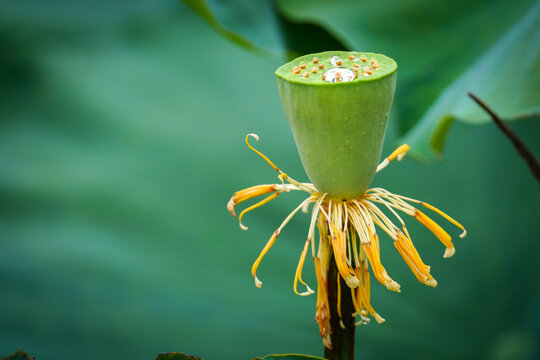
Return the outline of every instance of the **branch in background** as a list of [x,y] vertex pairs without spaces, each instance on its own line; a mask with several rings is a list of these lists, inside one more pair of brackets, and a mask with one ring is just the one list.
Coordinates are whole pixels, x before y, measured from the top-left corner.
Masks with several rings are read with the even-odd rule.
[[526,162],[534,176],[540,184],[540,164],[533,154],[521,140],[500,118],[496,113],[481,100],[473,94],[469,92],[468,95],[491,116],[493,120],[496,124],[502,131],[512,142],[514,146],[520,155]]

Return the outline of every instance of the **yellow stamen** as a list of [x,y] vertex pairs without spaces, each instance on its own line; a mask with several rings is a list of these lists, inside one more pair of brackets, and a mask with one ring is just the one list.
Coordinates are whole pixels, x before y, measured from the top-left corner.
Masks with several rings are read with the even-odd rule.
[[[296,271],[294,280],[293,287],[294,292],[298,295],[305,296],[313,294],[314,292],[302,279],[302,271],[310,241],[314,240],[314,229],[322,198],[320,199],[315,206],[314,206],[307,239],[304,246]],[[307,287],[307,291],[302,293],[298,293],[297,288],[297,284],[298,280]]]
[[273,245],[275,241],[284,227],[296,213],[303,207],[305,203],[313,201],[313,197],[310,197],[305,200],[296,208],[292,211],[282,223],[278,229],[273,233],[271,237],[254,263],[252,267],[251,273],[255,280],[255,285],[260,288],[262,286],[262,282],[257,278],[256,273],[258,267],[263,258]]
[[371,266],[374,274],[378,281],[387,287],[390,291],[400,292],[400,285],[392,279],[390,278],[385,269],[382,265],[380,259],[379,249],[378,242],[378,238],[375,233],[375,237],[368,229],[371,239],[371,243],[363,244],[362,243],[362,247],[365,252]]
[[346,251],[345,246],[345,240],[342,236],[341,231],[338,231],[333,223],[330,223],[330,227],[332,230],[331,238],[332,240],[332,246],[334,251],[334,255],[336,262],[337,267],[339,272],[346,282],[349,287],[354,288],[358,287],[358,280],[354,274],[347,265]]
[[283,172],[267,157],[249,144],[249,137],[253,137],[256,141],[259,141],[259,137],[257,134],[251,133],[247,135],[245,140],[248,147],[253,151],[263,158],[273,169],[281,173]]
[[[296,271],[295,275],[293,288],[294,292],[298,295],[305,296],[313,294],[315,292],[302,280],[301,275],[302,271],[309,244],[311,238],[309,236],[305,243]],[[304,285],[306,286],[307,290],[306,292],[300,293],[298,292],[297,288],[297,284],[298,280]]]
[[379,324],[386,320],[380,316],[373,308],[370,304],[370,287],[369,272],[367,267],[367,263],[365,263],[361,269],[362,274],[358,274],[360,271],[360,269],[357,269],[357,273],[359,277],[363,277],[362,286],[358,288],[357,301],[362,303],[362,305],[367,311],[370,315],[374,317]]
[[336,283],[337,285],[337,313],[340,320],[340,327],[345,330],[345,326],[342,320],[341,305],[341,287],[340,283],[341,279],[340,280],[340,275],[338,272],[337,277]]
[[324,346],[331,349],[332,345],[330,335],[331,331],[330,324],[330,315],[327,291],[327,285],[323,273],[324,269],[322,267],[323,257],[317,258],[314,257],[313,260],[314,260],[318,286],[317,296],[316,315],[316,320],[319,325],[319,329],[320,333],[323,338],[323,342]]
[[240,227],[244,230],[248,230],[248,227],[242,224],[242,219],[244,215],[244,214],[257,208],[264,205],[277,197],[282,193],[278,192],[273,194],[272,194],[267,197],[261,201],[243,210],[240,214],[238,218],[239,223]]
[[464,232],[459,237],[464,238],[467,234],[467,232],[463,225],[462,225],[442,211],[425,202],[420,202],[422,205],[431,210],[437,213],[456,226],[462,230]]
[[404,144],[400,146],[386,158],[383,161],[377,168],[376,172],[378,172],[385,168],[389,163],[397,158],[399,162],[403,157],[404,157],[406,153],[410,148],[407,144]]
[[232,216],[236,216],[234,210],[235,206],[242,202],[258,196],[270,193],[276,190],[275,185],[257,185],[235,192],[227,204],[227,209],[231,214]]
[[398,240],[394,241],[394,245],[417,279],[422,283],[429,286],[436,287],[437,283],[435,279],[431,276],[429,270],[429,266],[425,265],[422,261],[417,251],[409,238],[402,234],[401,234]]
[[455,249],[451,239],[450,235],[445,231],[436,223],[422,212],[418,210],[416,210],[415,218],[423,225],[431,231],[447,248],[443,256],[443,257],[447,258],[453,256],[455,252]]

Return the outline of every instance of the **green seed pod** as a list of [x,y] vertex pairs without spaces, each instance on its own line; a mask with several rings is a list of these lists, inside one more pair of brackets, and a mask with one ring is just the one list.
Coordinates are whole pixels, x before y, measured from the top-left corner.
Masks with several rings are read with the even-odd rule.
[[300,57],[278,68],[276,72],[278,86],[283,106],[295,139],[300,156],[307,175],[319,192],[328,194],[330,198],[349,199],[361,197],[372,181],[380,158],[387,122],[395,91],[397,63],[392,59],[380,54],[357,52],[329,51]]

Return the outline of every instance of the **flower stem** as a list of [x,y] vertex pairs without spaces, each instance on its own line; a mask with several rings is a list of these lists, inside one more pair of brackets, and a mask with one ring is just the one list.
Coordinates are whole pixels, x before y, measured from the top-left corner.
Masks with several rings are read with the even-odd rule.
[[331,360],[354,360],[355,324],[355,319],[352,315],[355,311],[349,288],[341,276],[339,277],[341,292],[341,309],[342,319],[345,329],[340,326],[340,319],[337,310],[338,287],[337,278],[339,273],[333,256],[331,256],[331,261],[328,274],[328,289],[331,318],[330,322],[332,331],[331,338],[333,349],[325,348],[325,358]]

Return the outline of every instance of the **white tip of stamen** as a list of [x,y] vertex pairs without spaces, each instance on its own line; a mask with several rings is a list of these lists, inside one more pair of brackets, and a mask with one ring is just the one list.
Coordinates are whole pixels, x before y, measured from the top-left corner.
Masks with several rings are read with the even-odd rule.
[[252,137],[257,141],[259,141],[259,137],[258,135],[254,133],[249,133],[251,134],[246,135]]
[[248,230],[248,227],[244,225],[240,222],[239,225],[241,229],[245,231]]
[[392,280],[391,282],[386,282],[385,285],[386,286],[388,290],[394,291],[399,293],[401,292],[400,287],[400,285],[396,282]]
[[255,284],[257,288],[261,288],[262,287],[262,283],[257,277],[256,275],[255,277]]
[[303,292],[304,293],[299,293],[300,296],[308,296],[314,294],[315,292],[306,284],[307,291]]
[[400,161],[403,159],[406,154],[406,152],[404,152],[402,153],[397,156],[397,160]]
[[340,326],[342,329],[346,329],[346,328],[342,320],[340,318]]
[[329,338],[328,336],[328,338],[324,337],[323,340],[323,345],[325,348],[332,349],[332,344]]
[[465,238],[467,234],[467,231],[464,229],[462,234],[458,235],[461,237],[459,238]]
[[386,157],[381,164],[379,164],[376,170],[376,172],[378,172],[385,168],[389,163],[389,161]]
[[375,312],[374,317],[377,322],[378,323],[380,324],[386,321],[385,319],[381,317],[377,312],[376,314]]
[[227,209],[231,214],[232,216],[236,216],[234,211],[235,203],[232,197],[231,198],[227,204]]
[[435,287],[438,285],[437,281],[434,279],[431,280],[427,279],[424,282],[424,284],[428,286]]
[[309,204],[311,203],[305,203],[303,207],[302,208],[302,212],[306,214],[307,214],[309,209]]
[[356,276],[352,276],[345,279],[345,280],[349,288],[357,288],[359,285],[359,281],[357,277]]
[[451,247],[453,248],[446,248],[445,252],[443,256],[444,258],[448,258],[453,256],[455,253],[455,247]]

